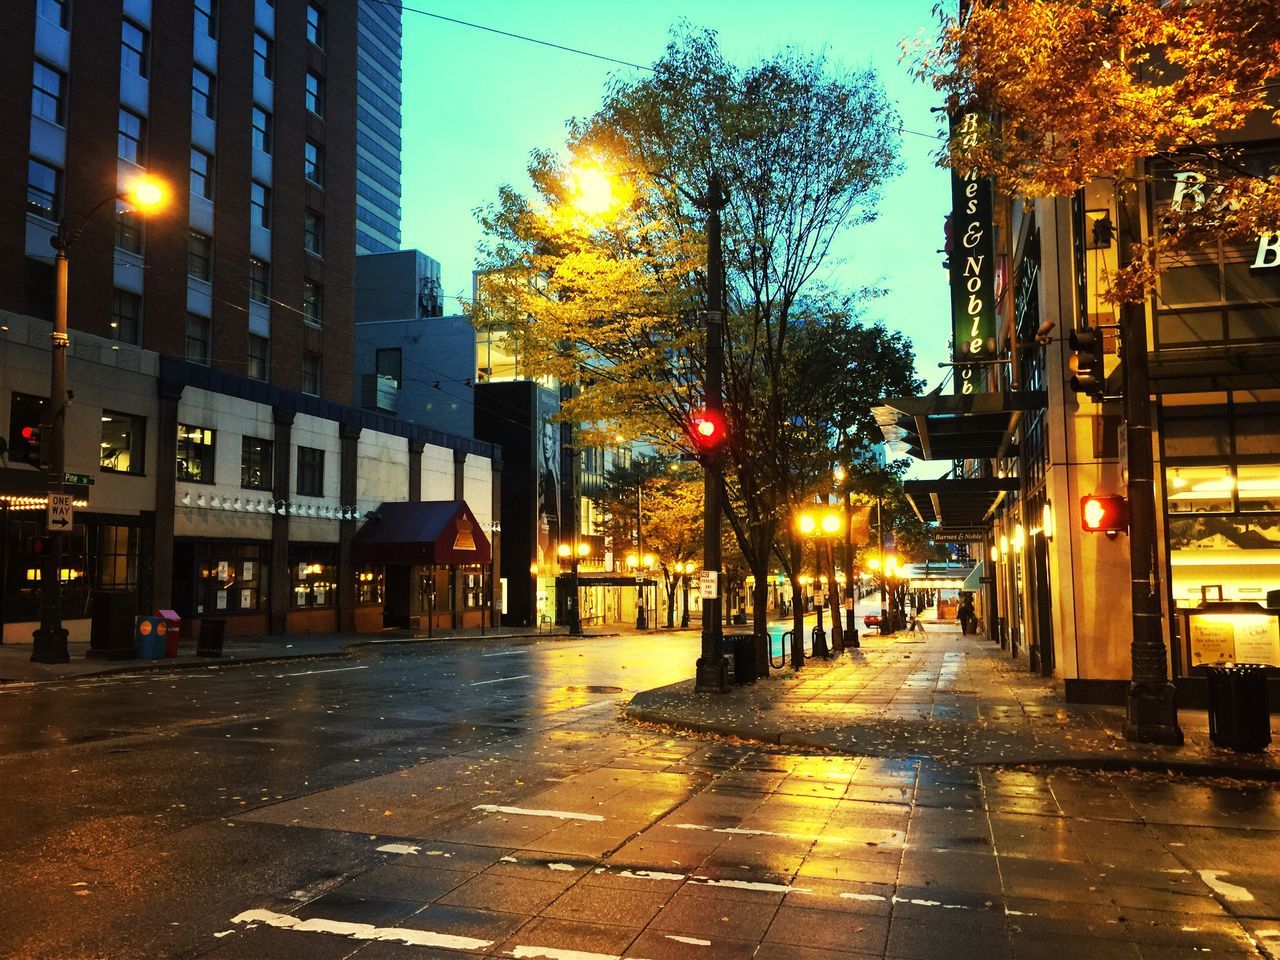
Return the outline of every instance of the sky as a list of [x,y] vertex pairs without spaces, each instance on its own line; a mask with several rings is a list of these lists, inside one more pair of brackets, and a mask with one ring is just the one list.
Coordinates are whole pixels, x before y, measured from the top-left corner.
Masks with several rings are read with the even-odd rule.
[[[404,16],[403,198],[402,247],[419,249],[442,263],[442,284],[447,298],[468,297],[480,231],[473,210],[495,198],[503,182],[528,191],[527,160],[533,149],[562,150],[566,120],[594,113],[610,75],[638,76],[633,69],[414,13],[414,8],[635,63],[648,65],[662,55],[671,25],[681,18],[716,31],[725,57],[744,66],[786,45],[824,54],[833,66],[850,69],[875,67],[907,130],[937,134],[936,93],[914,80],[899,59],[901,40],[934,30],[933,0],[723,0],[623,2],[605,0],[407,0]],[[870,307],[869,315],[910,336],[917,351],[917,373],[933,387],[945,372],[937,364],[947,358],[951,322],[947,277],[942,265],[943,223],[950,206],[949,175],[933,161],[934,139],[909,133],[902,137],[903,172],[884,188],[878,221],[851,229],[838,243],[820,278],[841,289],[880,284],[888,291]],[[461,312],[458,299],[445,299],[445,313]]]

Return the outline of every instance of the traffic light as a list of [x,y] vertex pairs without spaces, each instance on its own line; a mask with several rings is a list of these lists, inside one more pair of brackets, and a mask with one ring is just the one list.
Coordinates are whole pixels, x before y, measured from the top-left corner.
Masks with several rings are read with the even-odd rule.
[[723,444],[727,433],[725,420],[721,412],[704,408],[694,413],[690,420],[690,433],[694,442],[701,452],[705,454],[717,451]]
[[16,459],[23,460],[32,465],[38,467],[42,466],[41,431],[38,426],[25,425],[20,428],[18,439],[13,451]]
[[1105,532],[1109,537],[1128,530],[1129,512],[1127,500],[1121,495],[1092,495],[1081,498],[1081,521],[1082,529],[1087,532]]
[[1083,327],[1070,332],[1069,343],[1074,355],[1070,358],[1069,365],[1073,373],[1070,384],[1073,391],[1086,394],[1096,401],[1101,401],[1105,395],[1104,344],[1101,330],[1096,327]]

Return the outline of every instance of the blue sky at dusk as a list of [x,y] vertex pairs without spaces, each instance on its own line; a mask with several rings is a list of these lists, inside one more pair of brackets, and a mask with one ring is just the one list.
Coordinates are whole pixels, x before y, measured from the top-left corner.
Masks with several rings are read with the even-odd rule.
[[[403,246],[419,248],[442,263],[445,294],[468,297],[479,230],[472,211],[493,198],[501,182],[527,189],[526,161],[531,150],[563,147],[565,120],[594,112],[610,74],[637,75],[627,68],[405,11],[404,18],[404,151]],[[899,58],[902,38],[933,30],[932,0],[794,0],[786,3],[746,0],[629,3],[552,0],[536,4],[509,0],[407,0],[412,7],[645,65],[662,55],[671,25],[680,19],[716,30],[725,56],[743,65],[786,45],[824,53],[835,67],[876,68],[907,130],[936,134],[935,93],[913,80]],[[842,289],[879,283],[889,292],[872,306],[871,315],[908,334],[916,344],[918,372],[933,385],[944,372],[936,364],[946,358],[950,307],[942,262],[943,222],[950,203],[948,174],[934,165],[931,138],[906,133],[902,145],[903,173],[885,188],[878,222],[853,229],[839,244],[822,278]],[[457,312],[458,301],[446,299],[445,312]]]

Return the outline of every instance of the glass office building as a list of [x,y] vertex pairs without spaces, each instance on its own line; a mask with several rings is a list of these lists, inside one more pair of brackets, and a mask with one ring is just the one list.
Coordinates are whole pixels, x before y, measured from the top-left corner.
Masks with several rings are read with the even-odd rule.
[[356,245],[358,254],[390,252],[400,249],[401,231],[402,12],[398,0],[359,0],[357,44],[357,98]]

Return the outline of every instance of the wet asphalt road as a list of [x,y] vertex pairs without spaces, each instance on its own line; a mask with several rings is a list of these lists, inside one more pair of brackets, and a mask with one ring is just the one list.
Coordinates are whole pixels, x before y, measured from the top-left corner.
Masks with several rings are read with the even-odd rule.
[[358,659],[284,662],[0,690],[1,957],[417,958],[470,957],[787,958],[886,956],[910,960],[1019,957],[1224,957],[1280,955],[1280,792],[1271,787],[1150,777],[959,768],[917,758],[819,757],[641,729],[619,721],[617,708],[634,692],[688,676],[698,639],[689,635],[505,644],[496,641],[376,648]]

